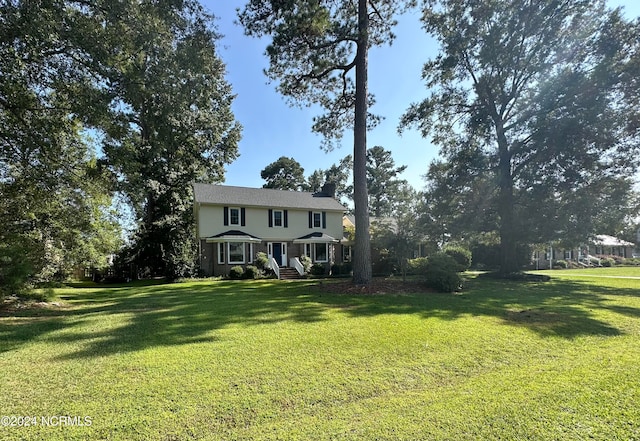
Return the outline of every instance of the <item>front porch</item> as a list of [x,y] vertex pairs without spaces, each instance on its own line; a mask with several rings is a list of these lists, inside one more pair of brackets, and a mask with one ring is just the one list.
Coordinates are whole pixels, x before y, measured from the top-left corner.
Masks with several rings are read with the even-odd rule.
[[305,256],[310,258],[312,263],[324,266],[326,275],[330,272],[331,265],[342,260],[336,251],[337,239],[322,233],[314,233],[291,240],[271,239],[264,239],[242,232],[233,230],[200,240],[200,266],[203,276],[227,276],[233,266],[244,266],[253,264],[258,253],[265,253],[270,266],[280,279],[280,268],[293,268],[300,274],[305,273],[300,257]]

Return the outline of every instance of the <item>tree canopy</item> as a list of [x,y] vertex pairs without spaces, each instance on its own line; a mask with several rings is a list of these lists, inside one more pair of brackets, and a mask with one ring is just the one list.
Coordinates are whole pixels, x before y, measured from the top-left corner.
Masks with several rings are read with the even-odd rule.
[[602,1],[494,1],[430,0],[425,2],[423,20],[426,30],[435,36],[441,44],[441,53],[424,66],[424,75],[431,94],[429,98],[411,106],[403,118],[402,126],[417,125],[439,145],[444,161],[431,166],[430,181],[443,203],[485,213],[483,228],[494,222],[500,235],[503,273],[516,271],[516,244],[548,240],[560,234],[584,237],[593,231],[594,212],[608,209],[620,200],[613,196],[629,185],[628,179],[636,169],[639,155],[638,128],[638,96],[639,24],[625,21],[619,12],[607,10]]
[[401,193],[402,187],[408,186],[408,182],[397,177],[407,168],[407,165],[396,167],[391,152],[380,146],[375,146],[367,150],[367,181],[369,200],[369,214],[376,217],[390,216],[397,213],[397,208],[402,202]]
[[95,118],[87,103],[102,96],[101,85],[96,83],[87,45],[89,37],[79,32],[90,24],[90,19],[83,14],[79,2],[57,2],[41,4],[37,8],[30,2],[3,2],[0,6],[0,193],[0,291],[19,292],[33,282],[64,278],[77,266],[105,266],[108,253],[116,252],[120,242],[119,228],[110,208],[113,177],[98,160],[85,124]]
[[114,94],[110,102],[112,124],[105,129],[105,153],[110,163],[118,173],[120,189],[131,203],[138,222],[135,239],[134,254],[138,267],[149,272],[173,278],[194,274],[197,248],[192,207],[192,182],[220,182],[224,176],[224,166],[236,158],[240,129],[231,111],[232,94],[230,85],[224,80],[225,66],[216,54],[217,34],[214,29],[212,19],[195,0],[173,3],[133,2],[125,9],[112,10],[101,16],[105,22],[105,40],[113,43],[103,49],[108,63],[105,73],[111,83]]
[[274,189],[299,191],[307,189],[307,183],[304,174],[304,168],[293,158],[282,156],[278,160],[271,163],[264,168],[261,172],[261,178],[267,181],[262,188],[270,188]]
[[[235,158],[240,129],[229,108],[234,95],[224,79],[224,65],[215,53],[217,36],[211,18],[195,0],[175,2],[128,1],[116,2],[99,0],[83,1],[68,0],[56,2],[15,1],[0,3],[0,191],[2,224],[8,226],[0,234],[1,259],[0,280],[8,271],[4,265],[20,265],[27,280],[50,280],[53,273],[64,274],[77,264],[98,266],[118,248],[121,237],[111,205],[114,191],[120,191],[130,203],[139,223],[135,243],[139,263],[171,277],[193,273],[196,253],[190,194],[193,181],[217,182],[223,178],[224,166]],[[24,250],[24,258],[14,259],[15,251]]]

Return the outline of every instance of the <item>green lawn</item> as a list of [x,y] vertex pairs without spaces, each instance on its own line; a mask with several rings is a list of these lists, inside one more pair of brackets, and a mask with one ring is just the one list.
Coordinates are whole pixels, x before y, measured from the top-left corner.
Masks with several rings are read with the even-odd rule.
[[[311,282],[198,282],[158,286],[71,288],[58,291],[62,306],[0,315],[0,415],[35,416],[37,425],[29,427],[0,427],[0,439],[17,440],[97,439],[114,440],[262,439],[515,440],[640,440],[640,280],[600,277],[610,275],[640,277],[640,268],[587,271],[544,272],[554,277],[550,283],[532,283],[471,279],[462,294],[419,293],[408,295],[370,296],[332,295],[320,293]],[[66,425],[59,416],[76,416],[91,426]]]

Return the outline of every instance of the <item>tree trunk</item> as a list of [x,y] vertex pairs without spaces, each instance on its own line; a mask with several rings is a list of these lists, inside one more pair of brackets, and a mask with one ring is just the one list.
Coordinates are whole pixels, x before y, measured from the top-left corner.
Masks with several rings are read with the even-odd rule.
[[370,283],[372,279],[371,257],[368,208],[368,194],[366,176],[366,163],[367,107],[368,33],[368,15],[367,0],[359,0],[359,34],[356,58],[356,94],[354,128],[354,201],[356,234],[353,261],[353,283],[360,285],[365,285]]
[[499,187],[498,204],[498,213],[500,217],[500,247],[501,251],[500,266],[500,273],[504,275],[519,271],[516,248],[517,244],[517,235],[515,227],[514,201],[513,192],[513,177],[511,171],[511,157],[510,153],[506,147],[506,138],[502,139],[499,135],[498,140],[499,144],[504,144],[500,148],[498,172]]

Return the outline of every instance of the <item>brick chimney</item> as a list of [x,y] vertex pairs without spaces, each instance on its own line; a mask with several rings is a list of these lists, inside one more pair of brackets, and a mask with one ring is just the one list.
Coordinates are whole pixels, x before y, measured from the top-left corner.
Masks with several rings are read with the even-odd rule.
[[332,182],[327,182],[322,186],[321,191],[322,195],[333,198],[335,199],[336,195],[336,184]]

